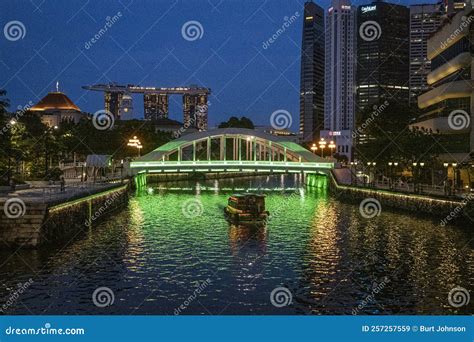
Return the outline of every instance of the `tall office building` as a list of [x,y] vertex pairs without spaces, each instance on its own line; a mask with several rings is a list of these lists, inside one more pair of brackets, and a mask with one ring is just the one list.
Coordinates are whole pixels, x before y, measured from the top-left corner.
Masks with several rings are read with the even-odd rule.
[[150,120],[163,119],[168,118],[169,108],[169,99],[167,94],[151,93],[144,93],[144,116],[145,120]]
[[119,116],[120,120],[133,120],[134,118],[133,103],[133,98],[128,94],[122,94],[121,102],[120,103]]
[[193,127],[199,130],[207,130],[208,124],[208,112],[207,95],[205,94],[197,95],[183,94],[183,105],[184,125],[187,127]]
[[432,33],[436,31],[440,25],[442,13],[440,4],[421,4],[410,6],[410,79],[409,83],[410,89],[410,104],[416,104],[418,95],[428,90],[427,80],[427,76],[431,71],[431,62],[427,56],[427,42]]
[[356,110],[358,113],[388,100],[408,104],[409,94],[409,17],[410,13],[409,8],[401,5],[386,3],[382,1],[375,1],[370,4],[358,7],[358,35],[357,48],[358,52],[357,85],[357,106]]
[[107,91],[104,93],[105,109],[106,110],[113,114],[116,119],[120,119],[120,105],[122,101],[123,93],[119,92],[109,92]]
[[312,2],[306,2],[304,6],[304,17],[302,41],[301,62],[300,99],[300,133],[303,140],[308,142],[313,141],[319,138],[320,131],[324,128],[324,76],[325,72],[324,68],[325,52],[324,27],[324,10],[319,6]]
[[321,131],[321,136],[326,139],[335,141],[336,145],[336,152],[341,155],[345,155],[350,161],[352,157],[352,132],[354,127],[355,115],[355,105],[356,33],[356,7],[353,7],[350,0],[333,0],[326,19],[326,55],[325,60],[326,68],[324,131]]

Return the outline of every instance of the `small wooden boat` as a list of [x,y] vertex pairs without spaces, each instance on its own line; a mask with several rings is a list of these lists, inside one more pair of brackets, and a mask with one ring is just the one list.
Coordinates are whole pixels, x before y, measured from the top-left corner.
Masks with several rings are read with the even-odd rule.
[[265,210],[265,195],[249,194],[238,194],[236,195],[232,195],[228,200],[228,204],[224,210],[227,219],[233,223],[238,223],[242,224],[249,223],[249,224],[265,222],[269,216],[269,212]]

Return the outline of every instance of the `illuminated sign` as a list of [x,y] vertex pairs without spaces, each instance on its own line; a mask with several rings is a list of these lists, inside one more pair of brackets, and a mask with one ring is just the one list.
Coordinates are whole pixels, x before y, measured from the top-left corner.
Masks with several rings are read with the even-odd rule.
[[370,12],[376,10],[376,5],[372,5],[374,6],[369,6],[361,7],[362,14],[363,13],[365,13]]
[[331,136],[341,136],[341,132],[339,131],[330,131],[329,134]]

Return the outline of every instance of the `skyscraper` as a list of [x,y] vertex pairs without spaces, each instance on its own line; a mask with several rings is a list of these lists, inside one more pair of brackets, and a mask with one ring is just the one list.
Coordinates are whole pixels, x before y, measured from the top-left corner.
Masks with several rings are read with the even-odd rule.
[[207,130],[208,124],[208,113],[207,94],[202,94],[196,95],[185,94],[183,97],[183,105],[184,125],[187,127],[193,127],[199,130]]
[[321,132],[321,136],[329,140],[334,140],[336,143],[336,152],[341,155],[346,155],[349,160],[351,159],[352,145],[352,131],[354,127],[355,115],[355,76],[356,62],[355,58],[356,50],[356,8],[351,5],[351,0],[333,0],[326,19],[326,55],[325,59],[326,69],[325,96],[325,107],[324,126],[325,130]]
[[145,120],[161,119],[168,118],[169,108],[169,99],[167,94],[149,93],[144,93],[144,116]]
[[357,74],[357,106],[356,111],[360,112],[367,108],[388,100],[408,104],[409,92],[409,9],[401,5],[386,3],[379,0],[367,5],[360,6],[358,10],[358,24],[357,59],[358,63]]
[[123,94],[122,95],[121,101],[120,103],[119,116],[120,120],[133,120],[134,118],[133,103],[133,98],[127,93]]
[[104,94],[105,110],[106,110],[113,114],[113,116],[117,119],[121,118],[120,117],[120,105],[122,100],[123,94],[124,93],[118,92],[112,92],[106,91]]
[[325,56],[324,23],[324,10],[319,6],[312,2],[306,2],[304,8],[304,17],[302,41],[301,62],[300,99],[300,131],[303,141],[313,141],[319,138],[319,133],[324,127],[324,65]]
[[432,33],[435,32],[440,25],[442,13],[440,4],[423,4],[419,5],[414,5],[410,6],[410,79],[409,83],[410,87],[410,104],[417,104],[417,96],[429,89],[427,82],[427,76],[431,70],[431,62],[427,56],[427,42]]

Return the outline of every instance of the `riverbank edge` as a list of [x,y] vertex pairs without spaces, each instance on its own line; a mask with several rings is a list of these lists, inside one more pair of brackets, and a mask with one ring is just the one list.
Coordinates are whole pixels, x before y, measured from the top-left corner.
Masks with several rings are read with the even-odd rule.
[[446,199],[424,195],[408,194],[393,191],[370,188],[363,188],[339,183],[333,172],[329,172],[329,191],[340,200],[352,203],[360,203],[366,199],[373,199],[377,200],[382,208],[385,206],[391,208],[414,213],[421,213],[440,219],[440,225],[444,226],[450,223],[461,220],[470,220],[474,215],[474,207],[473,202],[474,196],[469,196],[464,199]]
[[[25,201],[25,213],[19,218],[7,218],[3,210],[0,214],[0,241],[3,247],[10,248],[21,247],[34,248],[51,244],[73,238],[88,230],[94,225],[109,216],[114,211],[124,207],[128,203],[129,193],[129,183],[114,185],[110,188],[96,191],[85,196],[72,198],[60,203],[42,203]],[[0,203],[1,208],[6,203]]]

